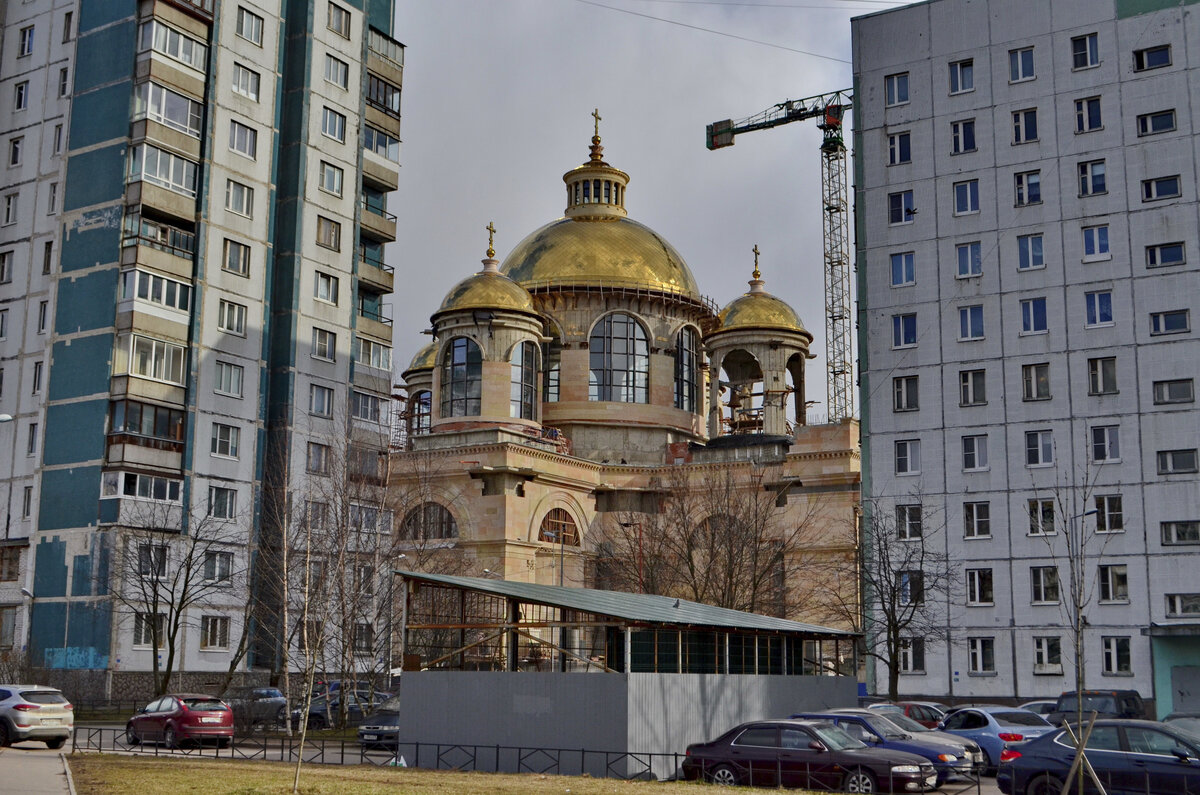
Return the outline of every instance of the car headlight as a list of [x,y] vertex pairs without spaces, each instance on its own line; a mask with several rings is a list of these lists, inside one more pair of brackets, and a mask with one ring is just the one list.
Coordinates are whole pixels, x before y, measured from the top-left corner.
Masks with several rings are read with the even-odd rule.
[[916,774],[921,772],[919,765],[913,765],[905,764],[903,765],[896,765],[891,767],[891,774]]
[[958,758],[952,754],[940,754],[937,758],[940,762],[951,763],[956,762]]

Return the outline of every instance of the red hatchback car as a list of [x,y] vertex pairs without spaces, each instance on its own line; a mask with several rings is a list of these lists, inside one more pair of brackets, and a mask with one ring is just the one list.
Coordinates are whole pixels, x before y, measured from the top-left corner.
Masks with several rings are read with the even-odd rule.
[[220,748],[228,747],[232,741],[234,726],[233,714],[229,706],[217,697],[198,694],[177,694],[162,697],[152,702],[127,721],[126,740],[130,745],[148,741],[161,741],[167,748],[174,748],[185,742],[202,742],[206,740],[215,740]]

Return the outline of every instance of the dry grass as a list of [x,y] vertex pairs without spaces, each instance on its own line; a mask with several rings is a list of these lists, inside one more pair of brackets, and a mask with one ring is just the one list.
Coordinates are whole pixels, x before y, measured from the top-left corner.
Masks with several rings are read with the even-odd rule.
[[[410,792],[419,795],[543,795],[569,793],[573,795],[703,795],[709,791],[709,785],[694,783],[631,782],[580,777],[470,773],[361,766],[309,765],[302,768],[301,791],[305,795],[332,795],[350,792],[360,795],[393,795]],[[150,793],[202,793],[208,795],[284,795],[291,792],[293,766],[281,762],[201,761],[187,759],[153,758],[90,753],[72,755],[68,758],[79,795],[146,795]],[[741,788],[738,792],[766,792]]]

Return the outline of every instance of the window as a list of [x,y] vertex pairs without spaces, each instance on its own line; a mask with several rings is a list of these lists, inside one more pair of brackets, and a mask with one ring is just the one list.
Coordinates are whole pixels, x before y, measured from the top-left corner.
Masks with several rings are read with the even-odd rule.
[[457,337],[450,341],[444,350],[441,369],[441,417],[446,418],[460,416],[479,416],[481,409],[482,374],[482,355],[479,346],[467,338]]
[[207,46],[201,41],[155,19],[142,24],[140,28],[140,38],[139,51],[153,50],[198,71],[205,71],[207,61]]
[[1088,359],[1089,389],[1089,394],[1094,395],[1114,394],[1118,392],[1116,380],[1116,357],[1099,357]]
[[431,425],[432,395],[427,389],[416,393],[411,402],[410,427],[410,435],[420,435],[429,434]]
[[336,351],[336,333],[324,329],[313,328],[313,350],[311,355],[315,358],[331,361],[335,361]]
[[340,238],[341,224],[328,218],[322,216],[318,216],[317,223],[317,244],[323,247],[331,249],[336,251],[340,249]]
[[320,166],[320,174],[318,186],[322,190],[337,196],[341,196],[343,191],[343,184],[344,172],[342,168],[333,165],[325,161],[321,161]]
[[327,25],[328,29],[345,38],[350,38],[350,12],[334,3],[330,2],[328,6]]
[[[231,520],[236,517],[236,490],[232,488],[209,486],[208,516],[218,519]],[[210,552],[206,554],[206,569],[207,567],[207,556],[218,554]],[[228,577],[228,565],[224,576]],[[206,571],[206,579],[213,579],[208,576]]]
[[211,436],[210,453],[222,457],[237,458],[240,433],[240,429],[234,426],[218,423],[213,423]]
[[958,268],[957,276],[963,278],[977,276],[982,273],[981,250],[981,245],[979,241],[956,245]]
[[20,569],[21,547],[6,547],[0,549],[0,582],[16,582],[19,577]]
[[923,583],[923,573],[919,570],[903,570],[897,572],[899,599],[900,603],[905,605],[922,604],[924,600]]
[[1102,673],[1107,674],[1132,674],[1130,654],[1130,638],[1126,636],[1120,637],[1102,637]]
[[1179,379],[1157,381],[1153,382],[1154,404],[1187,403],[1194,402],[1195,396],[1193,378]]
[[1161,45],[1134,51],[1134,71],[1140,71],[1164,67],[1171,65],[1171,49],[1169,45]]
[[26,485],[23,489],[22,505],[21,518],[28,519],[32,518],[33,496],[33,487]]
[[161,579],[166,576],[167,568],[168,547],[163,544],[142,543],[138,545],[138,575],[146,579]]
[[1170,243],[1150,246],[1146,246],[1146,253],[1147,267],[1163,267],[1184,264],[1185,260],[1185,250],[1183,242]]
[[993,603],[993,580],[992,569],[988,568],[966,569],[967,605],[989,605]]
[[1018,250],[1018,270],[1028,270],[1045,267],[1043,251],[1043,237],[1041,233],[1019,236],[1017,240]]
[[885,83],[886,106],[891,106],[908,103],[909,99],[908,72],[885,76]]
[[138,335],[132,335],[129,371],[132,375],[163,381],[184,386],[184,364],[187,350],[182,346]]
[[1053,636],[1051,637],[1034,637],[1034,674],[1062,674],[1061,649],[1061,637]]
[[1043,297],[1028,299],[1021,299],[1020,304],[1022,315],[1022,333],[1028,334],[1033,333],[1045,333],[1048,328],[1047,324],[1046,301]]
[[1106,193],[1105,166],[1105,160],[1097,160],[1078,163],[1079,193],[1080,197]]
[[260,74],[236,62],[233,67],[232,88],[233,92],[241,95],[255,102],[259,102],[260,90]]
[[973,637],[968,639],[968,674],[990,674],[995,673],[994,644],[994,637]]
[[48,184],[47,203],[47,215],[53,215],[57,209],[57,204],[58,182],[52,182]]
[[678,334],[676,340],[674,369],[675,373],[675,408],[694,413],[698,411],[700,388],[700,360],[697,352],[699,347],[696,330],[690,327],[684,327]]
[[895,471],[897,475],[906,474],[920,474],[920,440],[897,440],[895,444]]
[[912,223],[916,213],[912,189],[900,192],[889,194],[889,225]]
[[227,210],[246,217],[253,217],[253,207],[254,191],[251,187],[231,179],[227,181],[225,196],[225,206]]
[[400,113],[401,88],[373,74],[368,73],[365,97],[367,104],[372,106],[391,116],[398,118]]
[[1025,432],[1026,465],[1031,467],[1052,465],[1054,460],[1053,453],[1053,435],[1051,429]]
[[8,165],[13,166],[20,165],[22,159],[23,137],[18,136],[10,140],[9,144]]
[[319,300],[334,304],[338,303],[339,289],[339,279],[332,275],[316,270],[314,284],[314,297]]
[[218,393],[242,398],[242,387],[244,372],[243,366],[221,361],[216,362],[214,391]]
[[59,72],[58,91],[58,96],[61,98],[67,97],[70,92],[69,72],[67,68],[60,68]]
[[198,167],[195,162],[148,144],[142,144],[131,149],[129,175],[131,181],[144,180],[189,197],[196,196],[197,172]]
[[1076,133],[1084,133],[1103,129],[1102,121],[1100,97],[1090,97],[1082,99],[1075,100],[1076,128]]
[[903,286],[915,283],[915,252],[903,252],[890,254],[891,274],[891,286]]
[[322,134],[339,142],[345,142],[346,116],[327,107],[323,108],[322,123]]
[[896,505],[896,514],[897,537],[902,540],[913,540],[922,538],[922,505],[917,504],[913,505]]
[[960,391],[960,406],[974,406],[986,404],[986,371],[982,369],[959,371]]
[[1073,69],[1082,69],[1098,66],[1100,62],[1098,54],[1098,34],[1093,33],[1071,38]]
[[1021,144],[1038,140],[1037,119],[1037,109],[1024,109],[1012,113],[1013,131],[1013,144]]
[[1139,136],[1152,135],[1176,130],[1176,118],[1174,109],[1170,109],[1137,116],[1137,128]]
[[37,333],[44,333],[46,330],[48,319],[48,301],[39,301],[37,313]]
[[154,642],[157,638],[159,648],[162,648],[166,632],[166,617],[164,613],[151,614],[143,612],[136,612],[134,618],[133,647],[146,647],[154,645]]
[[987,440],[987,435],[970,435],[962,437],[963,471],[980,471],[988,469]]
[[1192,593],[1188,594],[1166,594],[1166,615],[1174,617],[1184,617],[1200,614],[1200,593]]
[[379,155],[389,160],[399,162],[399,139],[368,125],[363,125],[364,149]]
[[53,263],[53,241],[46,241],[43,246],[43,253],[42,274],[51,274]]
[[589,400],[634,403],[648,403],[649,360],[648,355],[648,339],[645,329],[631,315],[616,313],[603,317],[594,327],[589,339]]
[[36,394],[40,393],[42,385],[43,362],[39,361],[33,363],[33,369],[31,381],[31,394]]
[[956,94],[969,92],[974,90],[973,77],[973,58],[949,63],[949,94]]
[[911,347],[917,344],[916,314],[893,315],[893,348]]
[[1040,171],[1017,172],[1014,176],[1015,182],[1015,206],[1025,206],[1042,202],[1040,190]]
[[1181,182],[1179,174],[1165,177],[1155,178],[1142,181],[1142,189],[1143,201],[1152,201],[1181,196]]
[[918,375],[893,377],[893,410],[897,412],[918,410],[919,406],[918,397]]
[[1035,78],[1033,55],[1033,47],[1009,50],[1010,72],[1010,82],[1019,82]]
[[357,654],[371,654],[374,650],[374,634],[373,627],[370,623],[356,622],[353,626],[353,651]]
[[1030,568],[1031,584],[1031,601],[1036,604],[1056,604],[1060,601],[1058,572],[1055,566],[1038,566]]
[[28,427],[27,442],[27,456],[34,456],[37,450],[38,430],[38,423],[30,423]]
[[515,418],[535,420],[537,401],[537,377],[538,355],[537,347],[533,342],[525,341],[514,346],[510,364],[510,416]]
[[0,311],[0,339],[5,339],[7,336],[7,326],[8,310],[4,309]]
[[334,393],[332,388],[314,384],[310,385],[310,398],[309,413],[316,416],[325,417],[332,417]]
[[192,290],[191,285],[141,270],[126,270],[122,272],[121,287],[121,299],[133,299],[155,304],[183,312],[190,312],[191,305],[190,301]]
[[959,341],[967,340],[982,339],[984,336],[983,309],[982,305],[974,305],[959,308],[960,326]]
[[353,340],[352,351],[352,361],[366,367],[391,371],[391,348],[387,345],[358,337]]
[[250,246],[230,239],[224,239],[224,252],[222,262],[222,270],[242,276],[249,276],[250,254]]
[[201,617],[201,630],[200,649],[205,650],[222,650],[228,648],[229,636],[229,618],[224,616],[214,616],[206,615]]
[[[6,283],[11,282],[13,270],[13,251],[0,252],[0,283]],[[2,333],[0,337],[4,336]]]
[[245,336],[246,307],[237,303],[221,300],[218,307],[218,328],[223,332]]
[[348,75],[349,65],[345,62],[332,56],[327,54],[325,60],[324,78],[326,82],[333,84],[343,89],[348,88]]
[[63,34],[62,41],[65,43],[71,41],[73,36],[73,12],[67,11],[63,16]]
[[1190,328],[1189,310],[1172,310],[1174,311],[1155,312],[1150,315],[1152,335],[1160,335],[1189,332]]
[[55,124],[53,135],[52,154],[56,155],[60,154],[62,149],[62,142],[63,124]]
[[1191,473],[1197,472],[1197,449],[1184,449],[1160,451],[1157,454],[1157,464],[1158,474]]
[[31,25],[20,29],[18,36],[18,57],[22,57],[31,55],[33,51],[35,27]]
[[918,637],[900,639],[899,660],[899,669],[901,673],[919,673],[925,671],[924,660],[924,638]]
[[955,208],[954,213],[957,215],[980,212],[978,180],[968,180],[954,184],[954,194]]
[[330,448],[326,445],[314,442],[308,442],[306,450],[306,469],[309,473],[320,474],[324,475],[329,473],[330,465]]
[[231,119],[229,141],[229,149],[252,160],[256,159],[257,143],[257,130]]
[[1163,521],[1160,526],[1162,537],[1162,544],[1167,545],[1187,545],[1200,544],[1200,520],[1190,521]]
[[894,165],[907,163],[911,162],[911,155],[910,132],[902,132],[888,135],[889,153],[889,165]]
[[262,46],[263,18],[249,11],[243,7],[239,7],[237,12],[236,25],[236,34],[258,46]]
[[408,540],[424,540],[457,538],[459,534],[455,519],[445,507],[435,502],[427,502],[409,511],[402,524],[400,538]]
[[377,424],[386,419],[386,413],[383,399],[378,396],[352,389],[351,396],[351,414],[353,418]]
[[1129,601],[1128,589],[1127,566],[1123,564],[1117,565],[1102,565],[1098,566],[1099,602],[1104,603],[1125,603]]
[[975,119],[968,119],[951,123],[952,141],[952,154],[957,154],[976,151],[975,128]]
[[1124,532],[1122,502],[1122,495],[1096,495],[1095,500],[1096,512],[1096,532],[1101,533],[1115,533]]
[[19,81],[14,86],[14,110],[18,111],[27,109],[29,100],[29,85],[28,81]]
[[1109,243],[1109,226],[1103,225],[1082,227],[1084,250],[1084,261],[1106,260],[1111,258]]
[[1091,327],[1113,325],[1112,300],[1112,291],[1096,291],[1085,293],[1086,313],[1086,326]]
[[11,193],[4,196],[4,215],[2,225],[10,225],[16,222],[18,215],[18,207],[19,193]]
[[982,502],[964,502],[963,506],[964,512],[964,538],[987,538],[991,537],[990,526],[990,502],[984,501]]

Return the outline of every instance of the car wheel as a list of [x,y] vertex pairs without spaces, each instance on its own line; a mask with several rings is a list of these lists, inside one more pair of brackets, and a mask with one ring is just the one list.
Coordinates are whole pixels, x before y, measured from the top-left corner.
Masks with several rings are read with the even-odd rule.
[[224,749],[229,748],[232,742],[232,738],[219,738],[217,742],[218,748]]
[[1053,776],[1047,774],[1043,774],[1030,781],[1025,790],[1025,795],[1059,795],[1063,790],[1062,782]]
[[169,749],[175,749],[178,745],[178,741],[175,729],[173,726],[167,726],[164,731],[163,739],[165,747]]
[[709,774],[709,779],[714,785],[727,786],[733,786],[739,784],[738,776],[732,767],[725,765],[719,765],[712,770]]
[[62,748],[65,744],[67,738],[58,738],[50,739],[45,741],[48,748],[52,750],[56,750]]
[[280,727],[285,727],[287,720],[286,708],[280,707],[276,715],[275,720],[276,725]]
[[874,776],[868,771],[860,769],[849,772],[844,780],[844,791],[850,793],[875,793],[877,790]]
[[8,728],[4,721],[0,719],[0,748],[7,747],[11,744],[11,741]]
[[125,736],[127,745],[137,745],[141,743],[141,738],[135,731],[131,723],[126,728]]
[[994,762],[993,762],[987,749],[981,747],[983,762],[981,773],[982,776],[989,776],[994,777],[997,772],[997,768]]

